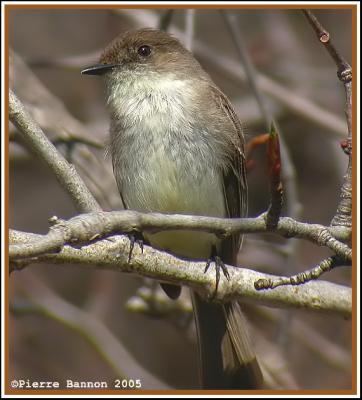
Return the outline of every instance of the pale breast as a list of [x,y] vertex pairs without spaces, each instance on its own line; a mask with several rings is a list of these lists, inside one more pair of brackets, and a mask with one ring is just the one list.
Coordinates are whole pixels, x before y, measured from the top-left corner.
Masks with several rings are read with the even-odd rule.
[[[116,151],[112,151],[114,170],[117,182],[126,206],[131,209],[148,212],[181,213],[186,214],[216,216],[226,216],[222,182],[222,175],[217,162],[217,147],[206,127],[197,120],[197,114],[187,94],[188,86],[183,82],[172,81],[172,88],[163,81],[158,90],[148,91],[146,86],[143,92],[136,90],[133,96],[124,97],[118,113],[122,115],[122,124],[114,124],[111,129],[112,141],[118,143]],[[211,245],[216,243],[215,235],[186,232],[165,232],[148,237],[153,245],[172,251],[177,255],[197,258],[206,257],[210,254]]]
[[[137,167],[128,175],[129,179],[122,184],[122,194],[126,203],[129,208],[147,212],[152,211],[168,213],[176,213],[196,215],[225,216],[225,210],[223,192],[219,174],[210,168],[194,167],[196,163],[205,162],[200,159],[196,162],[195,157],[187,156],[172,159],[162,145],[156,149],[149,149],[148,156],[137,163]],[[218,241],[214,235],[197,232],[166,231],[151,235],[145,235],[154,247],[161,248],[180,256],[194,258],[206,258],[211,255],[211,245],[217,245]]]

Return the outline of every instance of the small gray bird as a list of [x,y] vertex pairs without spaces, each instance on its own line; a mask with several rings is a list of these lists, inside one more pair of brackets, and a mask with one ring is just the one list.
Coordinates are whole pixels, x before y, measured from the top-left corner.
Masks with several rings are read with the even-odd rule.
[[[159,212],[237,218],[247,215],[247,191],[243,132],[240,122],[227,98],[218,88],[191,53],[175,38],[164,32],[153,29],[142,29],[128,32],[115,39],[104,51],[98,64],[83,70],[83,74],[104,75],[107,89],[107,103],[111,118],[109,151],[112,157],[114,174],[125,208],[146,212]],[[258,388],[262,380],[260,369],[247,334],[247,323],[236,301],[223,305],[204,301],[196,292],[192,296],[196,323],[201,364],[201,385],[207,389],[243,389]],[[166,231],[145,235],[145,239],[153,246],[184,258],[207,260],[213,259],[219,268],[224,263],[235,265],[242,237],[238,234],[223,240],[213,234],[187,231]],[[170,285],[164,285],[171,297],[176,297],[179,291]]]

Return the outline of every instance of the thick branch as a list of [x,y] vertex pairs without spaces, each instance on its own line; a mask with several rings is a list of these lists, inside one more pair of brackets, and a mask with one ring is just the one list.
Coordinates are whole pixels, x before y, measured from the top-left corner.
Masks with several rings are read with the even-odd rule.
[[[14,244],[10,245],[9,254],[10,260],[29,258],[52,252],[58,252],[64,244],[78,245],[108,236],[114,233],[153,232],[172,230],[187,230],[209,232],[224,237],[237,233],[257,233],[268,232],[265,214],[255,218],[225,219],[221,218],[175,214],[171,215],[156,213],[143,213],[127,210],[122,211],[98,212],[80,215],[66,221],[53,217],[52,221],[54,224],[48,233],[35,242],[19,245]],[[342,258],[349,261],[352,257],[352,250],[345,244],[335,238],[334,234],[339,234],[341,230],[326,227],[322,225],[302,223],[287,217],[279,218],[278,226],[271,230],[284,237],[296,237],[308,240],[320,246],[326,246]]]
[[[66,264],[81,264],[85,267],[105,268],[124,272],[133,273],[159,280],[181,284],[191,287],[205,297],[210,298],[215,295],[215,273],[211,267],[208,273],[204,273],[205,263],[182,260],[170,255],[146,246],[143,252],[137,247],[129,264],[128,262],[129,240],[123,236],[114,236],[108,239],[99,241],[93,244],[85,246],[80,249],[65,246],[59,254],[49,254],[30,260],[31,263],[48,262]],[[253,284],[260,279],[270,279],[276,278],[271,275],[242,268],[227,266],[230,276],[230,281],[221,275],[216,300],[223,302],[234,300],[248,301],[274,307],[291,307],[332,313],[347,317],[351,316],[351,288],[323,281],[310,282],[300,286],[282,286],[273,290],[257,291]],[[25,243],[41,236],[12,231],[10,239],[11,243]]]
[[58,181],[71,197],[78,210],[82,212],[88,212],[100,210],[100,207],[76,171],[74,167],[67,162],[48,139],[41,129],[26,110],[14,93],[10,89],[9,94],[9,116],[10,120],[18,129],[21,134],[24,141],[41,159],[45,161],[47,165],[54,173]]

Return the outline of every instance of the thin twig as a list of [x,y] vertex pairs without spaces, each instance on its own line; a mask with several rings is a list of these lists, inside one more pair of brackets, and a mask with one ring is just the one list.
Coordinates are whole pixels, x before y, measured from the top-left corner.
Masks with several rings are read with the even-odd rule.
[[241,63],[245,71],[247,78],[260,110],[264,120],[265,130],[268,131],[272,122],[272,118],[268,109],[266,102],[261,93],[258,87],[256,77],[256,72],[245,47],[243,42],[237,21],[235,15],[226,10],[220,10],[220,12],[223,17],[231,36],[238,53]]
[[172,21],[172,20],[174,13],[175,10],[174,9],[170,9],[165,11],[164,12],[159,19],[158,28],[161,30],[167,31]]
[[185,21],[185,36],[186,34],[185,46],[188,50],[192,52],[193,51],[194,33],[195,27],[195,23],[196,9],[188,9],[186,10]]
[[[235,45],[241,62],[245,70],[245,74],[247,78],[258,104],[264,120],[266,131],[269,131],[270,126],[273,119],[270,113],[264,97],[260,89],[262,86],[252,63],[243,43],[241,33],[234,15],[230,14],[228,11],[220,10],[223,17],[230,32],[230,34]],[[283,168],[281,171],[286,190],[286,200],[287,212],[290,217],[297,219],[299,218],[300,210],[300,204],[298,200],[297,188],[295,181],[295,169],[293,164],[287,147],[279,128],[277,127],[279,138]]]
[[271,289],[275,288],[279,286],[288,285],[299,285],[303,283],[318,279],[324,272],[330,271],[334,268],[341,266],[351,265],[351,263],[346,264],[346,262],[335,256],[333,256],[326,259],[321,262],[316,266],[311,269],[297,274],[290,277],[279,277],[275,279],[261,279],[255,282],[255,288],[258,290],[267,289]]
[[[314,14],[309,10],[302,10],[302,11],[308,20],[317,35],[319,40],[325,47],[335,62],[337,66],[338,70],[338,75],[341,81],[343,81],[342,75],[343,77],[348,71],[348,75],[352,73],[351,68],[348,62],[344,58],[337,50],[331,41],[329,32],[325,29]],[[352,76],[347,79],[351,81]]]
[[[296,175],[295,168],[282,132],[273,119],[268,107],[264,94],[259,90],[262,86],[259,78],[247,51],[243,43],[242,36],[238,25],[235,16],[226,11],[221,11],[238,52],[239,57],[244,68],[246,76],[259,106],[262,115],[264,119],[264,124],[268,132],[270,125],[277,126],[278,136],[278,152],[279,162],[277,163],[279,167],[278,172],[274,171],[271,175],[271,203],[267,215],[267,227],[272,229],[276,227],[280,216],[283,202],[283,190],[282,181],[284,182],[286,211],[287,215],[295,219],[299,219],[302,207],[299,201],[296,180]],[[284,270],[293,271],[295,265],[292,261],[292,257],[295,253],[297,242],[294,240],[289,240],[285,245]],[[286,318],[290,319],[287,314]],[[280,168],[282,163],[283,168]]]
[[343,179],[343,183],[341,189],[340,202],[337,208],[336,213],[331,222],[331,225],[336,226],[352,227],[352,69],[350,65],[337,50],[331,40],[329,32],[325,29],[314,14],[309,10],[302,10],[305,16],[314,30],[319,40],[324,46],[334,61],[337,67],[337,75],[339,79],[344,85],[346,96],[345,111],[348,131],[347,140],[347,150],[349,151],[344,150],[349,156],[347,171]]
[[48,139],[36,122],[31,117],[15,94],[10,89],[9,94],[9,117],[11,121],[18,129],[21,134],[24,141],[41,159],[45,161],[48,166],[54,173],[58,181],[71,197],[76,207],[82,212],[87,212],[96,211],[101,209],[97,202],[80,177],[73,166],[69,164]]

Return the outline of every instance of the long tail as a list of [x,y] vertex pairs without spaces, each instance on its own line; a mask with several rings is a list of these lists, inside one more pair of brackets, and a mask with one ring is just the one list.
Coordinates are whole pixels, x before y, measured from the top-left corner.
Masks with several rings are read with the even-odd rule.
[[247,322],[237,302],[228,303],[223,305],[204,302],[197,293],[192,293],[192,297],[198,337],[198,342],[201,364],[201,380],[203,388],[208,389],[256,389],[260,387],[262,382],[262,376],[260,368],[250,342],[247,331]]

